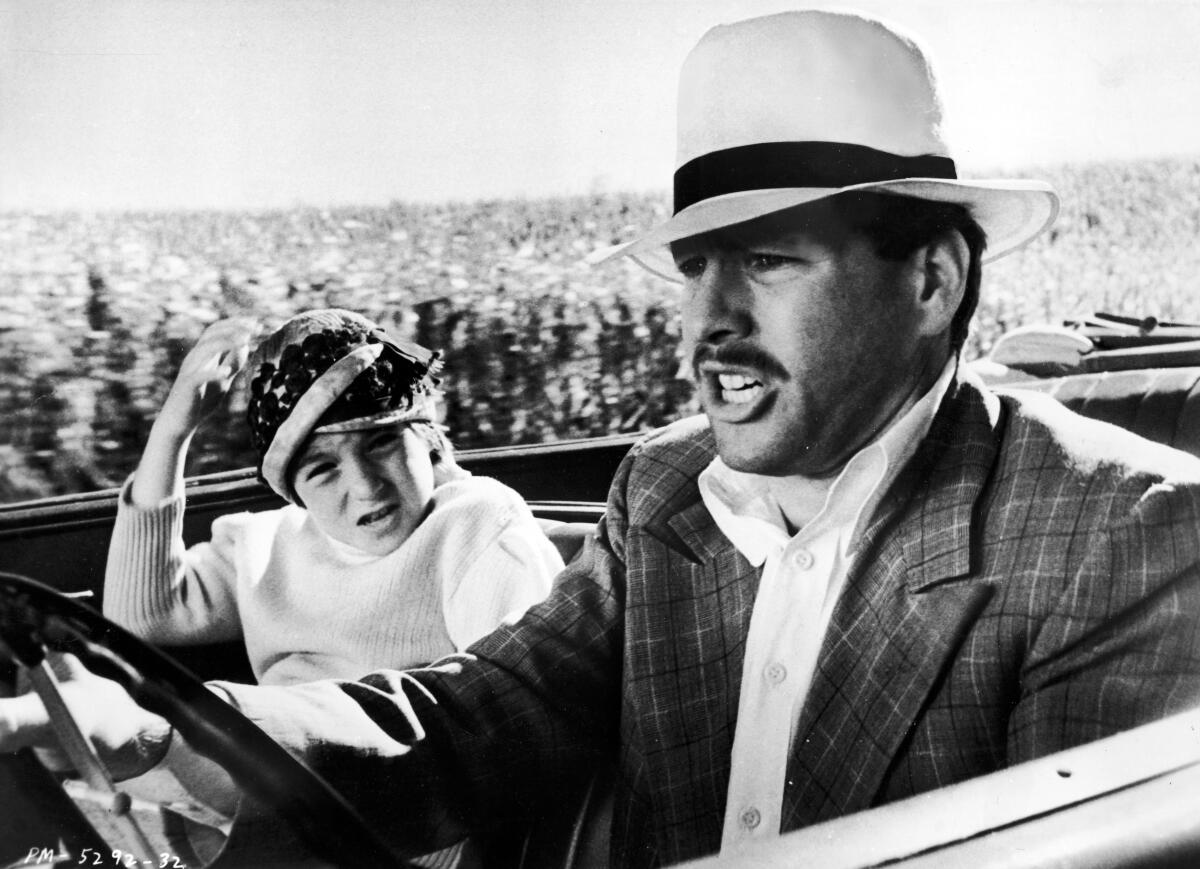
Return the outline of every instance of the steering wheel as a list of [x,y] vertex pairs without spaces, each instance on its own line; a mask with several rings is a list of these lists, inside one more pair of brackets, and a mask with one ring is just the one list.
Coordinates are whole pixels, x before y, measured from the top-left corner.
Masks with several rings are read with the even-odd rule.
[[[394,855],[346,801],[323,780],[168,656],[101,616],[91,608],[27,577],[0,572],[0,637],[24,665],[38,664],[49,650],[72,652],[97,674],[118,682],[140,706],[166,719],[194,750],[222,766],[242,791],[277,812],[314,856],[337,866],[393,867],[409,865]],[[23,776],[21,797],[27,800],[30,786],[39,800],[54,800],[45,790],[53,780],[43,769],[30,780],[28,751],[5,757],[4,773]],[[66,816],[71,832],[62,839],[95,845],[99,837],[78,826],[83,817]]]

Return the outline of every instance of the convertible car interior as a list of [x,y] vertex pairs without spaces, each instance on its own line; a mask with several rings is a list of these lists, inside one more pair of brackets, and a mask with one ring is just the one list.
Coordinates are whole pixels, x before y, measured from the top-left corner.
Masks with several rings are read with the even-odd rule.
[[[876,865],[1163,866],[1200,864],[1200,713],[1188,713],[1096,743],[927,795],[783,836],[764,850],[754,865],[872,866]],[[1098,315],[1006,334],[989,358],[971,363],[983,379],[995,388],[1045,391],[1078,412],[1200,456],[1200,327]],[[0,506],[0,595],[0,622],[10,626],[31,606],[44,640],[111,644],[113,653],[150,677],[126,680],[158,712],[193,696],[199,679],[249,679],[249,667],[239,644],[153,650],[101,629],[89,613],[101,596],[105,555],[116,506],[116,490]],[[635,437],[621,437],[461,452],[462,466],[508,483],[524,495],[566,560],[573,557],[602,511],[608,483]],[[32,865],[27,844],[41,841],[108,854],[117,846],[90,832],[61,788],[44,786],[51,777],[28,752],[0,759],[0,793],[22,793],[4,824],[21,835],[0,835],[0,866]],[[546,866],[603,865],[603,776],[587,791],[505,853],[505,865]],[[248,469],[189,479],[185,536],[200,539],[218,514],[273,506],[277,499]],[[206,709],[193,724],[202,742],[218,720],[227,737],[215,750],[253,776],[257,768],[246,757],[272,753],[218,710]],[[309,781],[299,763],[271,786],[304,790],[306,802],[296,821],[344,810],[340,798]],[[365,866],[378,860],[369,831],[360,840],[363,862],[338,862]],[[14,668],[7,664],[0,690],[12,690]],[[715,858],[696,865],[723,865]]]

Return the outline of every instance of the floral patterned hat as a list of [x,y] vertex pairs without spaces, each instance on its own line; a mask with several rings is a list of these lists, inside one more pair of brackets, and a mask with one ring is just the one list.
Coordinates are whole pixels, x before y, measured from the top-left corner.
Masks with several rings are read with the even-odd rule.
[[370,320],[352,311],[330,308],[305,312],[293,317],[257,347],[246,368],[250,378],[247,417],[252,443],[260,456],[259,477],[289,502],[295,500],[288,477],[289,465],[312,434],[364,430],[407,421],[435,421],[440,354],[416,344],[395,339]]

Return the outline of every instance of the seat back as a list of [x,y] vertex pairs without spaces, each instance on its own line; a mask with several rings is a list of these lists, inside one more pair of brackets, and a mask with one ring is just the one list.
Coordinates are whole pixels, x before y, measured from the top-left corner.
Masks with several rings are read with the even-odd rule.
[[1030,389],[1048,393],[1076,412],[1086,416],[1115,424],[1154,441],[1200,456],[1200,367],[1182,367],[1103,372],[1045,379],[1031,379],[1009,384],[995,384],[998,389]]
[[558,550],[564,564],[569,564],[579,555],[587,538],[595,529],[595,523],[572,521],[565,521],[543,518],[538,518],[538,522],[542,530]]

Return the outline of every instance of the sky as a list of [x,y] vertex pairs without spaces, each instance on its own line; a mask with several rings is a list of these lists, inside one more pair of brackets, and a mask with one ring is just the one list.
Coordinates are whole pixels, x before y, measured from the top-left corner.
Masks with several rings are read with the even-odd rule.
[[[674,160],[674,101],[679,65],[695,41],[714,24],[796,7],[780,0],[93,0],[0,0],[0,210],[151,208],[258,208],[549,195],[668,188]],[[961,174],[1095,160],[1200,154],[1200,2],[1177,0],[859,0],[844,5],[888,19],[920,37],[932,57],[944,89],[948,131]]]

